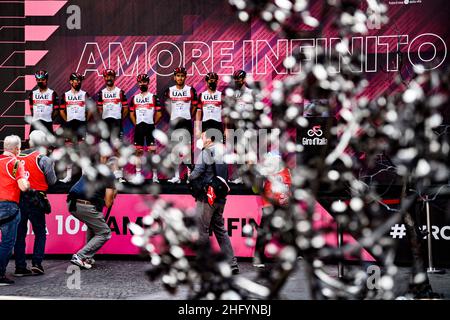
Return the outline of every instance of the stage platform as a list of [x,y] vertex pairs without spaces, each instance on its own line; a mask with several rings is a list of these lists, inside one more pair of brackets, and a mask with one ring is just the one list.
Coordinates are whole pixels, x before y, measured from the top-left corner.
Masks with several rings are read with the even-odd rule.
[[[160,198],[172,203],[177,207],[186,210],[194,210],[195,202],[185,183],[172,184],[162,179],[160,184],[153,184],[149,179],[143,188],[124,182],[124,190],[119,193],[107,221],[112,231],[112,237],[98,254],[138,255],[139,251],[131,242],[132,234],[128,227],[129,222],[140,224],[143,217],[151,211],[150,207],[154,197],[148,193],[148,186],[156,185]],[[49,190],[49,198],[52,205],[52,212],[47,218],[48,233],[46,250],[46,254],[73,254],[84,244],[86,227],[69,213],[66,204],[67,192],[75,181],[71,183],[65,184],[59,182]],[[224,214],[225,226],[228,231],[236,256],[243,258],[249,258],[253,256],[254,248],[246,245],[246,238],[242,231],[243,227],[247,224],[259,224],[261,218],[262,198],[245,185],[230,184],[231,188]],[[450,223],[448,215],[442,213],[449,212],[450,205],[447,197],[444,193],[432,202],[430,208],[433,230],[433,250],[436,267],[450,266]],[[336,225],[330,205],[337,200],[345,201],[351,198],[350,193],[342,190],[325,190],[319,192],[315,209],[319,217],[315,224],[319,228],[329,227],[331,231],[324,235],[327,245],[337,247]],[[397,257],[397,262],[407,266],[411,261],[411,257],[408,239],[404,232],[397,232],[403,230],[403,222],[401,221],[390,229],[386,234],[398,242]],[[381,212],[387,219],[398,209],[399,199],[402,188],[398,185],[380,185],[376,188],[381,192],[384,191],[383,198],[386,207],[381,207]],[[423,222],[422,229],[426,223],[425,211],[422,202],[418,202],[416,206]],[[27,239],[27,252],[31,253],[33,237],[30,230],[30,235]],[[348,234],[344,234],[344,242],[350,242],[358,241]],[[370,254],[365,252],[364,256],[367,261],[374,261]],[[212,237],[213,245],[218,248],[216,240]],[[426,249],[426,240],[424,244]]]

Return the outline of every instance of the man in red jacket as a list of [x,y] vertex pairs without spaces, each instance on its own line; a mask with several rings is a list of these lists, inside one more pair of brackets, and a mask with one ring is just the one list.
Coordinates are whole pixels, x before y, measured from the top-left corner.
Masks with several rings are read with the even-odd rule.
[[287,208],[291,195],[291,189],[292,181],[289,169],[285,166],[279,153],[277,152],[270,152],[265,155],[263,166],[261,166],[260,172],[265,178],[263,185],[262,197],[263,203],[261,222],[258,231],[255,247],[255,254],[253,262],[254,267],[264,268],[265,252],[266,245],[271,239],[267,237],[270,236],[269,230],[270,222],[268,218],[276,208]]
[[27,191],[30,186],[27,180],[23,164],[15,157],[20,153],[21,143],[21,138],[15,135],[11,135],[6,137],[4,141],[4,152],[0,157],[0,231],[2,235],[0,245],[0,286],[10,285],[15,282],[5,276],[6,268],[12,253],[16,239],[17,229],[20,219],[20,209],[18,205],[21,191]]
[[[40,275],[44,274],[44,269],[42,266],[45,250],[46,236],[46,214],[50,213],[45,207],[48,202],[46,195],[49,185],[56,183],[57,179],[54,167],[54,161],[37,149],[38,147],[47,145],[45,132],[38,130],[34,130],[29,137],[29,144],[31,148],[21,153],[18,158],[24,165],[26,175],[30,184],[31,191],[22,193],[19,204],[21,214],[21,218],[17,232],[17,238],[14,249],[16,268],[14,276]],[[35,236],[31,270],[27,269],[25,250],[26,245],[25,241],[28,230],[28,221],[30,221]]]

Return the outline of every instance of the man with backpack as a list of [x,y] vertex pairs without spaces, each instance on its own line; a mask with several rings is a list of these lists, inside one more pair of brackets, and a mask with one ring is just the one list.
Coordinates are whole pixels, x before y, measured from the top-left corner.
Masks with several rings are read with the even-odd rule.
[[[21,214],[21,219],[18,226],[16,242],[14,249],[16,267],[14,275],[18,277],[34,275],[44,275],[44,270],[42,263],[45,253],[46,237],[46,214],[50,214],[51,207],[46,194],[49,186],[55,184],[57,179],[54,167],[54,161],[46,155],[48,143],[46,135],[42,130],[35,130],[29,134],[29,143],[30,149],[24,151],[17,157],[24,165],[26,175],[30,184],[30,191],[21,193],[19,205]],[[35,236],[34,241],[31,270],[27,268],[26,255],[26,239],[28,231],[28,222],[30,222]]]
[[108,161],[103,157],[100,163],[108,165],[109,171],[98,175],[94,178],[85,173],[80,178],[72,187],[69,192],[67,198],[68,208],[70,213],[81,222],[86,224],[87,228],[86,237],[86,244],[76,253],[72,256],[71,263],[78,266],[83,269],[91,269],[95,263],[94,256],[105,244],[111,237],[111,230],[107,223],[103,212],[103,208],[112,208],[117,191],[113,172],[118,168],[118,159],[115,157],[110,157]]
[[198,161],[196,161],[194,169],[191,173],[188,178],[191,187],[196,189],[193,195],[196,199],[196,212],[198,219],[200,235],[199,243],[209,249],[209,231],[211,226],[222,252],[230,264],[231,270],[233,274],[239,274],[239,269],[235,255],[226,229],[225,231],[223,214],[226,202],[226,195],[230,190],[226,182],[228,173],[227,166],[223,161],[215,161],[222,158],[219,155],[223,145],[215,142],[214,130],[208,130],[202,134],[203,148]]

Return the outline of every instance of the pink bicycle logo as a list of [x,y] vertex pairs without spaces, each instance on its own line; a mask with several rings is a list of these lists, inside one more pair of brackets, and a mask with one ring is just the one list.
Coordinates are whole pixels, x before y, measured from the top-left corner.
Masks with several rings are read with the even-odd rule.
[[315,126],[313,126],[312,129],[308,130],[307,134],[309,135],[307,136],[313,137],[311,136],[315,136],[319,137],[323,135],[323,131],[321,130],[321,126],[319,125]]

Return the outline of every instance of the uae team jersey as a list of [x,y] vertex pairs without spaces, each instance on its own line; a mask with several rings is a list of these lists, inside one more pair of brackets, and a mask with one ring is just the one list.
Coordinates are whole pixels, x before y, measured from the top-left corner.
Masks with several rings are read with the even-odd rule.
[[185,85],[183,89],[177,89],[175,85],[166,90],[165,95],[166,103],[170,103],[171,110],[171,114],[170,119],[171,121],[177,118],[183,118],[191,121],[191,108],[197,106],[197,97],[196,90],[189,86]]
[[223,103],[222,98],[222,92],[218,91],[213,92],[205,91],[200,94],[199,98],[199,102],[198,109],[202,111],[203,116],[202,117],[202,121],[214,120],[218,122],[222,122],[222,107]]
[[237,111],[241,112],[247,109],[246,107],[248,106],[252,106],[252,109],[254,104],[253,90],[245,86],[244,86],[240,89],[242,90],[237,90],[235,91],[236,105]]
[[31,92],[29,96],[30,107],[32,108],[33,114],[32,121],[42,120],[48,122],[52,122],[52,114],[54,110],[58,108],[58,99],[57,95],[55,91],[49,88],[48,87],[46,91],[42,92],[38,89]]
[[124,91],[115,86],[113,90],[109,90],[106,88],[102,89],[98,94],[97,101],[98,105],[103,106],[102,119],[112,118],[118,120],[122,119],[122,109],[127,107],[127,100]]
[[154,124],[154,117],[155,111],[159,111],[161,109],[159,100],[157,96],[148,92],[144,93],[141,92],[133,97],[130,104],[130,111],[135,112],[136,120],[136,124],[145,123],[150,124]]
[[63,95],[60,108],[66,110],[67,116],[67,120],[68,122],[73,120],[86,121],[86,101],[89,96],[86,92],[82,90],[75,92],[69,90]]

